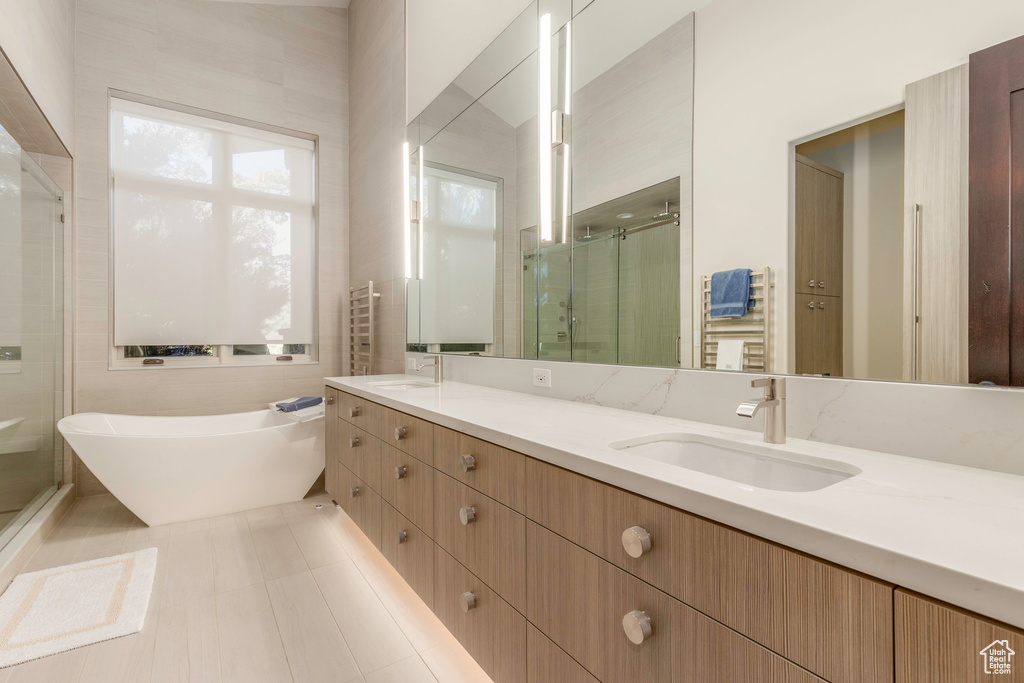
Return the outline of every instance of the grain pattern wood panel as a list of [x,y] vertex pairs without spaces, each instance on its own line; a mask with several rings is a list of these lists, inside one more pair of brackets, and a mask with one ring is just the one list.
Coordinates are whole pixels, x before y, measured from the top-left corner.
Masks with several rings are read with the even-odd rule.
[[[892,680],[892,585],[866,577],[724,526],[530,458],[527,469],[528,517],[648,582],[716,620],[834,683],[857,683]],[[635,524],[651,532],[652,550],[636,561],[622,550],[621,533]]]
[[795,357],[797,374],[809,374],[839,377],[843,376],[843,298],[830,296],[795,294]]
[[434,439],[435,425],[431,423],[383,406],[380,409],[380,437],[384,442],[409,454],[428,464],[433,466]]
[[802,156],[796,155],[795,218],[795,262],[796,292],[807,294],[841,296],[843,291],[843,263],[844,181],[842,173]]
[[600,683],[597,679],[550,640],[532,624],[527,625],[527,683]]
[[1024,87],[1024,39],[1017,38],[970,55],[969,122],[969,274],[968,287],[969,309],[969,379],[971,383],[990,381],[998,385],[1010,385],[1011,241],[1013,235],[1011,215],[1014,191],[1011,182],[1011,171],[1014,158],[1010,94]]
[[[526,492],[520,484],[524,481],[527,456],[461,433],[438,426],[435,435],[435,456],[434,465],[437,469],[469,486],[478,490],[519,512],[524,512]],[[462,458],[465,454],[475,458],[475,467],[467,471],[464,467]]]
[[381,491],[382,497],[430,537],[434,536],[434,480],[435,470],[418,459],[386,444],[382,444],[382,462]]
[[[528,620],[603,683],[671,680],[672,604],[667,595],[576,545],[534,523],[529,521],[527,554],[528,572]],[[634,645],[623,632],[622,618],[633,610],[643,610],[651,619],[652,633],[642,644]]]
[[382,454],[384,444],[378,439],[367,432],[341,419],[338,423],[337,433],[338,437],[337,446],[338,460],[360,478],[370,487],[379,492],[381,484]]
[[[526,619],[481,580],[442,549],[435,545],[435,597],[434,610],[440,620],[493,680],[496,683],[525,683],[527,652]],[[466,591],[474,594],[476,606],[468,611],[463,610],[460,598]]]
[[[904,269],[903,379],[935,383],[968,383],[968,212],[969,66],[965,64],[906,86]],[[914,298],[918,301],[920,318],[916,338],[918,355],[915,360]],[[918,260],[919,272],[915,281],[915,256]]]
[[[897,589],[895,595],[896,617],[896,683],[980,683],[996,680],[1008,683],[1023,683],[1024,678],[1024,632],[903,589]],[[1015,653],[1010,659],[1010,674],[985,673],[986,658],[981,651],[996,641],[1004,641]]]
[[[435,477],[435,511],[434,540],[444,549],[519,611],[525,611],[526,599],[525,555],[526,543],[526,519],[522,515],[477,491],[437,471]],[[459,511],[465,507],[472,507],[475,511],[475,521],[463,525]]]
[[673,600],[672,669],[672,682],[677,683],[727,683],[746,682],[769,683],[825,683],[824,680],[680,602]]
[[340,392],[332,387],[327,387],[325,392],[327,399],[327,404],[325,410],[325,488],[332,499],[337,500],[337,470],[338,452],[340,445],[338,410],[339,406],[338,399]]
[[377,492],[367,486],[365,482],[343,464],[339,463],[338,470],[338,486],[340,498],[336,499],[338,503],[375,546],[381,548],[381,510],[382,500]]
[[338,414],[341,419],[363,430],[381,438],[383,431],[382,423],[384,407],[373,402],[343,391],[339,391],[338,404]]
[[381,539],[381,551],[384,556],[429,608],[433,609],[434,587],[434,542],[423,531],[388,503],[384,502],[382,506]]

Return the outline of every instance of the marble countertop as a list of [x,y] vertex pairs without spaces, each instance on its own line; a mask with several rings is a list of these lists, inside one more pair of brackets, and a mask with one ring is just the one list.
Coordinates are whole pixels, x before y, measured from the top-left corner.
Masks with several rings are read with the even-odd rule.
[[[1024,477],[797,439],[782,446],[763,444],[760,433],[447,381],[440,386],[409,388],[371,386],[375,382],[417,379],[405,375],[327,378],[328,385],[622,488],[1024,629]],[[840,461],[858,467],[863,473],[817,491],[787,492],[757,488],[610,448],[610,442],[666,432],[684,432]]]

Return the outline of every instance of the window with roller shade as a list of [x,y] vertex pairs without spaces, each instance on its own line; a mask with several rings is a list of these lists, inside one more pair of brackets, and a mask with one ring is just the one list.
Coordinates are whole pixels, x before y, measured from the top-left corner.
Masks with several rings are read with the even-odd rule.
[[156,357],[220,363],[278,359],[280,352],[301,351],[299,360],[313,359],[315,339],[315,141],[145,103],[116,98],[111,100],[111,149],[114,301],[113,342],[119,359]]

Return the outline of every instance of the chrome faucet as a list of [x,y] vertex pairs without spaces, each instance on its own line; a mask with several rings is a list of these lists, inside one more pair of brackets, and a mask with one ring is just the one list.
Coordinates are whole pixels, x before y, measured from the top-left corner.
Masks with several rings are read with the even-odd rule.
[[424,356],[424,359],[431,359],[431,362],[419,364],[415,369],[418,371],[428,367],[434,367],[434,382],[438,384],[442,383],[444,378],[443,365],[443,356],[439,354],[431,356]]
[[767,377],[751,381],[752,388],[764,388],[764,398],[742,402],[737,409],[737,414],[742,417],[753,418],[760,410],[764,408],[764,441],[768,443],[781,444],[786,443],[786,378]]

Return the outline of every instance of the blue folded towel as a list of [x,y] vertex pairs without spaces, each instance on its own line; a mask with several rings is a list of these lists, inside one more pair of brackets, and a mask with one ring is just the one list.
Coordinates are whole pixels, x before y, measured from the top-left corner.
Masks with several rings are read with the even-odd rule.
[[292,412],[315,406],[319,404],[323,401],[322,397],[309,396],[296,399],[292,401],[276,403],[276,407],[283,412]]
[[712,275],[710,290],[710,318],[744,317],[749,306],[751,269],[733,269],[735,270],[717,272]]

